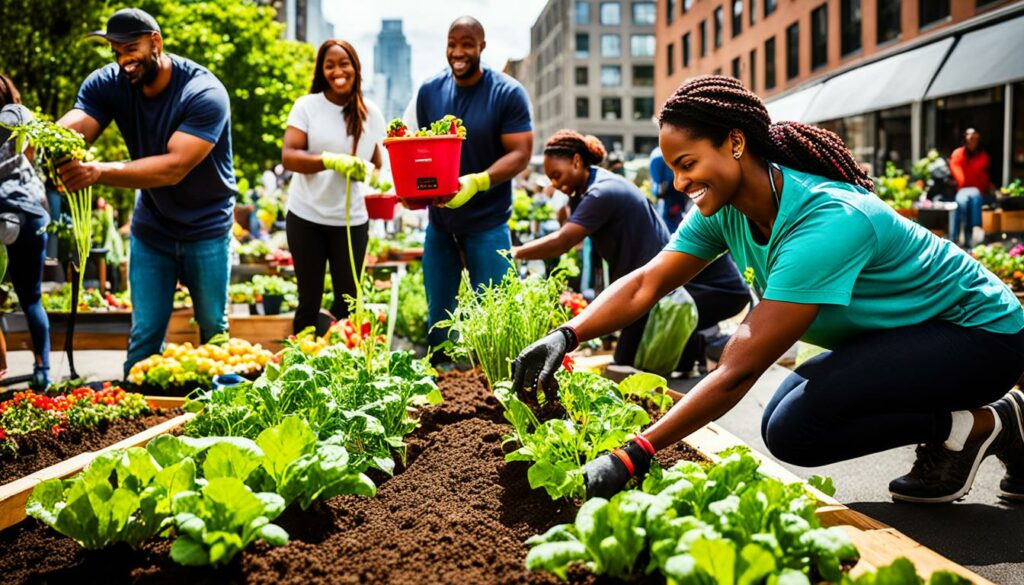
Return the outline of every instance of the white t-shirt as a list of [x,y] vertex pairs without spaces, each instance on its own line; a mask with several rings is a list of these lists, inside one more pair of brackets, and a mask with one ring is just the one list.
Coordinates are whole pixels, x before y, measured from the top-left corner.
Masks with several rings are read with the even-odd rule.
[[[333,226],[346,226],[346,181],[344,176],[332,170],[326,170],[312,174],[294,173],[289,186],[288,211],[308,221]],[[307,151],[317,154],[325,152],[352,154],[352,137],[348,135],[342,107],[331,102],[321,93],[304,95],[296,101],[290,113],[287,125],[307,133]],[[355,155],[369,162],[376,146],[381,143],[386,134],[386,123],[380,110],[373,102],[366,100],[367,115]],[[350,225],[360,225],[369,221],[363,197],[370,190],[366,183],[352,182],[351,197]]]

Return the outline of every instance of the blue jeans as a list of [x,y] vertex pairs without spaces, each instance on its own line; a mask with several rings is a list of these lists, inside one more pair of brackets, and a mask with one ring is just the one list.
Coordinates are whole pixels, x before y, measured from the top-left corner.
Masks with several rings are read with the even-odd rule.
[[32,342],[33,352],[37,359],[37,368],[46,370],[49,366],[50,341],[48,316],[41,304],[41,281],[46,251],[47,233],[43,230],[49,221],[47,217],[18,212],[21,225],[18,237],[15,242],[8,246],[9,274],[20,304],[25,314]]
[[220,237],[196,241],[168,241],[156,243],[145,242],[137,237],[131,237],[129,276],[133,314],[127,357],[124,368],[125,377],[134,363],[161,351],[172,310],[174,293],[179,279],[189,290],[203,343],[227,329],[227,294],[230,271],[229,247],[230,233]]
[[784,462],[805,467],[816,467],[911,444],[943,442],[951,430],[951,411],[976,409],[999,399],[1014,386],[1024,370],[1024,330],[1015,334],[998,334],[935,320],[911,326],[878,331],[860,335],[830,352],[822,353],[804,363],[784,380],[763,411],[761,433],[771,455]]
[[[966,245],[971,245],[971,231],[973,227],[982,225],[982,207],[986,200],[980,191],[974,187],[966,187],[958,190],[955,198],[957,205],[954,215],[954,233],[950,239],[955,242],[958,240],[965,215],[967,219],[964,228]],[[982,242],[974,242],[979,245]]]
[[457,305],[456,297],[461,283],[463,267],[468,268],[470,280],[474,287],[500,282],[510,267],[510,263],[500,252],[510,249],[511,244],[510,233],[507,224],[503,224],[480,232],[464,234],[450,234],[439,230],[428,224],[426,231],[422,268],[428,305],[429,326],[428,343],[431,348],[439,347],[448,337],[448,331],[444,329],[434,329],[434,324],[447,318]]

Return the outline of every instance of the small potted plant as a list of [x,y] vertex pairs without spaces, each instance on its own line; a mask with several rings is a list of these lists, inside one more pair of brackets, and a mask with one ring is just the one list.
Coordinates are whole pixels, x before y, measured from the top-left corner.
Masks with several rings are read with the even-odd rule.
[[924,192],[924,184],[923,180],[911,181],[909,176],[904,173],[891,162],[887,162],[885,175],[875,179],[877,195],[894,209],[900,215],[912,219],[917,218],[917,210],[914,205]]
[[1005,211],[1015,211],[1024,210],[1024,184],[1020,179],[1016,179],[1000,189],[997,198],[1000,207]]
[[253,297],[253,288],[251,283],[236,283],[229,285],[228,293],[231,305],[230,310],[230,314],[235,315],[246,315],[257,314],[253,309],[254,304]]

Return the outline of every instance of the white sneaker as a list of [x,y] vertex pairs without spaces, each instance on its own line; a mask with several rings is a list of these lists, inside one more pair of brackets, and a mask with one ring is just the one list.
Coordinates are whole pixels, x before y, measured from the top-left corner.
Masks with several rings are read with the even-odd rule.
[[985,232],[981,226],[975,226],[972,228],[971,239],[973,245],[979,245],[984,243],[985,237]]

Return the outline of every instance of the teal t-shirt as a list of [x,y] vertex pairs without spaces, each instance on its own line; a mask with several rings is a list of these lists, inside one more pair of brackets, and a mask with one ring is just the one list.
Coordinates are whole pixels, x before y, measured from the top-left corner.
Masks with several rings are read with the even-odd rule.
[[1024,309],[1009,288],[979,263],[949,241],[896,214],[887,204],[863,188],[782,167],[784,179],[780,210],[767,245],[756,242],[748,219],[730,205],[708,218],[695,211],[689,213],[665,250],[688,253],[708,261],[729,250],[741,272],[752,268],[755,286],[763,299],[821,305],[820,312],[802,340],[830,349],[864,332],[907,326],[937,319],[998,333],[1016,333],[1024,329]]

